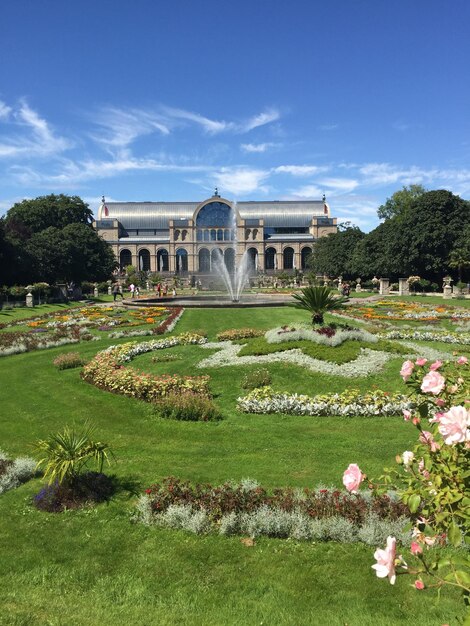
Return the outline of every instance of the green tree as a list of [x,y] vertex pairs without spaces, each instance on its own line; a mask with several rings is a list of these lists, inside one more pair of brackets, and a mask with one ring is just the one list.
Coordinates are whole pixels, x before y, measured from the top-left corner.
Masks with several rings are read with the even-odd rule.
[[468,224],[462,231],[449,255],[448,263],[449,267],[458,271],[458,281],[462,283],[464,271],[466,268],[470,268],[470,224]]
[[344,304],[349,299],[341,296],[333,296],[331,290],[325,286],[310,286],[301,290],[301,294],[294,294],[293,297],[297,302],[294,307],[309,311],[312,315],[312,325],[318,324],[321,325],[324,323],[324,313],[333,310],[338,310],[344,308]]
[[32,260],[31,274],[33,282],[43,280],[49,283],[60,282],[74,282],[79,283],[85,280],[98,281],[107,280],[116,266],[114,254],[110,247],[93,229],[86,225],[78,223],[68,225],[61,229],[50,227],[32,236],[26,247],[27,252]]
[[8,284],[19,283],[23,284],[45,281],[49,283],[74,281],[78,283],[84,280],[100,281],[108,279],[116,265],[114,255],[111,248],[92,228],[92,213],[86,204],[77,196],[66,196],[61,194],[45,196],[15,204],[8,212],[3,223],[5,245],[3,245],[0,232],[0,252],[6,260],[4,264],[9,270],[5,280]]
[[353,254],[352,265],[354,272],[364,277],[374,275],[395,278],[402,276],[416,275],[434,282],[439,281],[449,270],[449,257],[457,242],[461,240],[463,230],[470,221],[470,203],[446,190],[437,190],[424,193],[415,199],[405,212],[386,220],[359,242]]
[[352,265],[352,259],[355,248],[366,235],[357,227],[348,223],[338,225],[338,232],[318,239],[308,263],[317,273],[329,276],[337,276],[341,275],[347,278],[352,278],[354,273]]
[[406,214],[413,204],[415,200],[425,193],[426,189],[421,185],[417,184],[413,184],[409,186],[405,186],[400,190],[394,193],[391,197],[387,199],[385,203],[378,208],[377,212],[379,219],[388,219]]
[[86,203],[78,196],[56,195],[52,194],[16,203],[7,213],[5,219],[5,228],[10,240],[25,241],[34,234],[42,231],[50,227],[62,228],[71,223],[78,223],[91,226],[93,219],[93,214]]

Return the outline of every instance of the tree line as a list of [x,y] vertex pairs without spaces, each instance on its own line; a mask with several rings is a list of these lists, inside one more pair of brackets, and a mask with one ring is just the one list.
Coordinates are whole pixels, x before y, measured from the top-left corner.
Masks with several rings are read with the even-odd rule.
[[116,260],[111,247],[92,229],[93,213],[79,196],[67,196],[62,194],[44,196],[16,203],[0,221],[0,284],[9,285],[45,282],[50,284],[89,281],[102,281],[109,279],[116,266]]
[[470,271],[470,203],[446,190],[427,191],[420,185],[411,185],[396,192],[378,210],[379,217],[384,220],[378,227],[366,234],[350,223],[340,224],[337,232],[317,241],[309,263],[314,272],[332,277],[342,276],[347,279],[379,277],[387,277],[395,281],[400,277],[417,276],[433,282],[442,282],[443,276],[450,275],[457,281],[469,280]]

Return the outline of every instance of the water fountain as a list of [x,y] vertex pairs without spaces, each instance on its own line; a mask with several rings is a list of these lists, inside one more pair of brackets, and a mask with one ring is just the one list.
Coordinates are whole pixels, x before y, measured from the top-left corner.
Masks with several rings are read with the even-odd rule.
[[[223,280],[229,298],[218,295],[202,295],[150,298],[128,301],[124,304],[135,306],[157,306],[162,304],[166,306],[199,307],[209,308],[222,307],[240,307],[281,306],[288,303],[291,299],[278,295],[273,296],[265,294],[250,294],[242,296],[243,289],[249,281],[250,272],[253,268],[249,253],[245,250],[237,263],[237,240],[236,203],[231,214],[231,230],[233,234],[230,247],[234,252],[234,263],[233,267],[228,268],[225,261],[224,255],[220,249],[216,248],[211,256],[211,271],[215,270],[216,275]],[[255,259],[255,270],[257,270]]]
[[215,253],[214,268],[223,280],[228,293],[232,302],[235,303],[240,301],[240,297],[244,287],[248,281],[249,277],[249,256],[247,251],[244,252],[240,260],[239,264],[235,263],[234,271],[232,275],[226,266],[224,258],[220,250],[217,249]]

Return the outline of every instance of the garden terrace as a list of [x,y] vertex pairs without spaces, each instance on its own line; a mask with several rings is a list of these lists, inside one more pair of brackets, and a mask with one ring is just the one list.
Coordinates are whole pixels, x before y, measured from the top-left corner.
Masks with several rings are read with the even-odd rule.
[[[131,523],[139,497],[170,475],[180,480],[221,486],[230,480],[256,479],[270,495],[277,489],[342,489],[341,475],[350,462],[358,461],[369,476],[381,476],[384,466],[393,466],[396,454],[410,449],[416,436],[400,416],[381,415],[353,417],[242,413],[237,407],[238,398],[248,395],[242,384],[246,376],[260,368],[256,363],[216,368],[197,368],[201,361],[219,352],[219,348],[182,344],[135,356],[131,366],[154,376],[210,376],[210,390],[223,418],[214,422],[186,422],[158,418],[147,402],[102,390],[81,379],[81,368],[59,370],[53,363],[57,357],[72,350],[88,363],[103,349],[130,342],[126,337],[112,338],[108,334],[126,329],[122,324],[110,331],[89,330],[101,340],[13,355],[0,359],[0,440],[11,459],[31,453],[31,444],[68,424],[83,424],[91,415],[97,434],[113,448],[117,461],[107,472],[115,475],[120,487],[108,502],[63,513],[47,513],[36,509],[31,501],[45,483],[37,477],[0,496],[0,552],[7,567],[1,568],[2,606],[12,624],[63,623],[79,626],[98,623],[149,624],[296,624],[409,625],[431,626],[461,619],[464,611],[457,592],[444,590],[439,605],[401,580],[393,589],[377,579],[372,569],[373,548],[360,542],[282,540],[270,537],[222,536],[214,532],[200,536],[183,530]],[[401,345],[386,338],[366,346],[374,353],[382,342],[391,348],[383,367],[353,379],[272,360],[265,363],[274,392],[315,396],[358,390],[363,396],[374,391],[403,394],[407,389],[399,374],[404,358]],[[206,335],[209,344],[218,342],[217,334],[238,329],[255,329],[263,332],[286,325],[309,324],[309,313],[288,307],[263,309],[186,310],[174,330],[164,336],[170,338],[187,332]],[[353,350],[339,359],[347,363],[362,342],[348,340],[338,347],[310,345],[324,351],[322,363],[335,364],[331,351]],[[413,342],[427,347],[452,352],[460,346],[434,342]],[[347,324],[373,330],[374,322],[359,317]],[[237,348],[261,340],[268,345],[263,336],[240,339]],[[149,329],[158,325],[141,321],[129,331]],[[451,319],[438,319],[433,329],[447,329]],[[324,323],[338,322],[338,317],[327,315]],[[169,354],[177,359],[154,359]]]

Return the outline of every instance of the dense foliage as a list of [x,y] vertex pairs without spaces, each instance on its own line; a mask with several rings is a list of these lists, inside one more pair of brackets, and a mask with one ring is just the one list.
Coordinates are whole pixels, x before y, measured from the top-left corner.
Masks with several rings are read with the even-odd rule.
[[426,191],[419,185],[412,185],[395,193],[379,208],[378,215],[386,220],[365,236],[359,229],[349,226],[316,242],[311,264],[315,272],[333,277],[341,275],[349,279],[356,277],[367,278],[377,275],[395,280],[413,275],[442,284],[442,277],[449,273],[460,281],[468,280],[468,273],[470,266],[470,245],[469,241],[470,203],[446,190]]
[[116,265],[113,250],[94,230],[92,226],[93,215],[88,206],[78,196],[55,195],[51,194],[15,204],[1,221],[0,234],[0,261],[2,261],[3,283],[12,284],[16,283],[25,284],[41,281],[49,283],[64,282],[73,282],[78,283],[84,280],[100,281],[108,279]]

